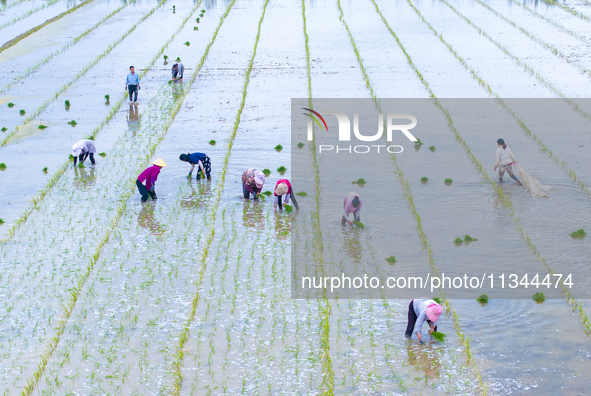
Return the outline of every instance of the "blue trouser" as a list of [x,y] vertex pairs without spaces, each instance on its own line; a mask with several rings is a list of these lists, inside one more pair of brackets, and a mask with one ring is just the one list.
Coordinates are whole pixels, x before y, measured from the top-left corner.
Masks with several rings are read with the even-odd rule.
[[[130,101],[132,101],[137,102],[138,90],[138,86],[136,85],[128,85],[129,97]],[[132,97],[132,96],[134,96],[133,100]]]

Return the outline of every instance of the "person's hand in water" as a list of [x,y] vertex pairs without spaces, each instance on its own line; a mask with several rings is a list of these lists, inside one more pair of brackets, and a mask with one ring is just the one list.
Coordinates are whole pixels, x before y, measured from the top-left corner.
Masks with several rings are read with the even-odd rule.
[[353,224],[353,221],[349,220],[347,220],[348,224],[351,225]]
[[189,172],[187,176],[188,179],[191,179],[192,177],[192,172]]
[[496,165],[494,168],[494,171],[496,171],[498,167]]
[[420,345],[424,345],[424,341],[421,340],[420,343]]

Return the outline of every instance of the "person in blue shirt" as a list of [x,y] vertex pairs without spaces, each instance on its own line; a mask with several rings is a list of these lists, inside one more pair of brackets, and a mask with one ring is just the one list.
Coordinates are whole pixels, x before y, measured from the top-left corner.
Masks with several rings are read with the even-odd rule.
[[141,89],[139,81],[139,75],[135,74],[135,70],[134,66],[130,66],[130,72],[127,76],[126,81],[126,85],[125,89],[129,91],[129,96],[130,102],[137,103],[138,91]]
[[198,166],[198,170],[196,179],[199,180],[202,171],[207,178],[207,180],[211,180],[211,160],[206,154],[197,152],[195,153],[181,154],[179,158],[182,161],[191,163],[191,169],[187,177],[188,178],[192,178],[192,173],[196,165]]

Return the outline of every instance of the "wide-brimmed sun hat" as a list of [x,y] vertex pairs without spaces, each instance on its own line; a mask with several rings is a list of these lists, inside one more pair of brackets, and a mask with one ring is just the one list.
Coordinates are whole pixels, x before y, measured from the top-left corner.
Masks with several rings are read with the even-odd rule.
[[264,184],[265,180],[265,176],[263,172],[259,171],[257,171],[254,178],[256,186],[259,188],[262,188]]
[[433,322],[437,322],[442,312],[442,308],[439,304],[435,303],[429,305],[426,310],[427,317]]
[[283,196],[283,195],[287,194],[289,189],[286,183],[282,182],[277,185],[275,189],[275,194],[279,196]]
[[160,158],[152,162],[152,164],[162,167],[167,167],[166,163]]

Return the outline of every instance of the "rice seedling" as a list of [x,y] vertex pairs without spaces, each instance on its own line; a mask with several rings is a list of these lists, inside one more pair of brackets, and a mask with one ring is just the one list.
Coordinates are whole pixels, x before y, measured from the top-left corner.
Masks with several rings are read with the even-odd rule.
[[77,122],[75,120],[71,120],[71,121],[66,124],[68,124],[72,126],[73,127],[77,125]]
[[266,190],[268,191],[264,191],[263,194],[267,196],[271,196],[273,193],[273,192]]
[[198,15],[200,16],[199,17],[201,18],[205,15],[202,13]]
[[104,152],[100,152],[102,153],[97,154],[102,157],[106,157],[106,153]]
[[207,11],[204,9],[203,8],[200,12],[202,13],[200,14],[203,14]]
[[434,299],[432,300],[439,304],[442,304],[443,300],[441,298],[437,297],[433,297],[432,299]]
[[187,40],[184,44],[184,45],[189,46],[190,46],[190,42],[188,41]]
[[284,175],[286,171],[288,169],[283,166],[279,166],[281,167],[277,168],[277,170],[280,174]]
[[65,103],[65,107],[70,107],[71,105],[70,101],[69,100],[65,100],[64,105]]
[[0,224],[4,224],[5,223],[3,219],[1,217],[0,219]]
[[365,228],[364,224],[362,222],[358,221],[354,221],[353,224],[363,229]]
[[298,148],[300,149],[304,147],[304,144],[301,142],[300,141],[297,145]]
[[463,242],[463,240],[461,238],[457,237],[456,237],[454,241],[455,244],[462,244]]
[[452,179],[448,178],[447,177],[444,181],[445,184],[448,185],[452,185],[453,181]]
[[14,107],[14,103],[10,102],[6,105],[10,108],[13,108]]
[[290,213],[288,212],[292,212],[292,210],[293,210],[291,205],[287,204],[285,204],[284,207],[285,212]]
[[110,99],[110,94],[109,96],[108,94],[104,96],[107,102],[108,103]]
[[40,125],[39,124],[38,129],[42,129],[41,130],[48,128],[47,127],[46,125]]
[[216,144],[216,140],[213,140],[213,139],[209,141],[209,144],[213,146],[214,145]]
[[72,154],[69,154],[69,161],[73,161],[75,158]]
[[200,18],[196,18],[196,23],[200,23]]
[[439,332],[435,331],[431,333],[431,337],[437,341],[441,343],[445,342],[446,334]]
[[45,167],[41,170],[45,173],[49,172],[48,171],[48,167]]
[[469,242],[478,241],[478,239],[474,238],[473,239],[470,235],[466,234],[464,238],[464,242]]
[[169,56],[165,55],[163,56],[165,63],[167,61],[168,57]]
[[585,237],[586,235],[586,233],[583,228],[580,229],[575,231],[570,234],[571,237],[573,238],[577,238],[581,239]]
[[19,111],[19,112],[21,116],[24,116],[26,113],[26,111],[22,109]]
[[302,191],[301,192],[297,192],[295,195],[303,197],[306,197],[307,195],[307,193]]
[[489,297],[485,294],[481,294],[476,300],[483,305],[487,304],[489,300]]
[[4,163],[0,163],[0,170],[3,170],[7,168],[6,164]]
[[272,172],[268,169],[266,168],[261,171],[265,174],[265,177],[268,177],[271,173]]
[[388,263],[393,264],[397,262],[396,258],[394,258],[396,257],[392,255],[390,256],[385,259]]
[[195,31],[198,31],[198,27],[194,26],[196,27],[193,27],[194,32]]
[[532,297],[533,300],[537,302],[536,303],[540,304],[544,302],[545,300],[545,294],[542,292],[536,292]]
[[429,149],[432,153],[433,152],[435,151],[435,146],[430,146]]
[[429,178],[428,180],[428,177],[423,177],[419,180],[422,181],[420,182],[424,184],[428,182]]
[[2,127],[1,131],[4,132],[6,132],[7,128],[6,127]]
[[81,168],[85,168],[84,164],[81,162],[79,162],[78,167]]
[[279,144],[275,146],[275,150],[279,152],[283,149],[283,146]]
[[172,6],[173,12],[176,10],[176,6],[174,5]]

